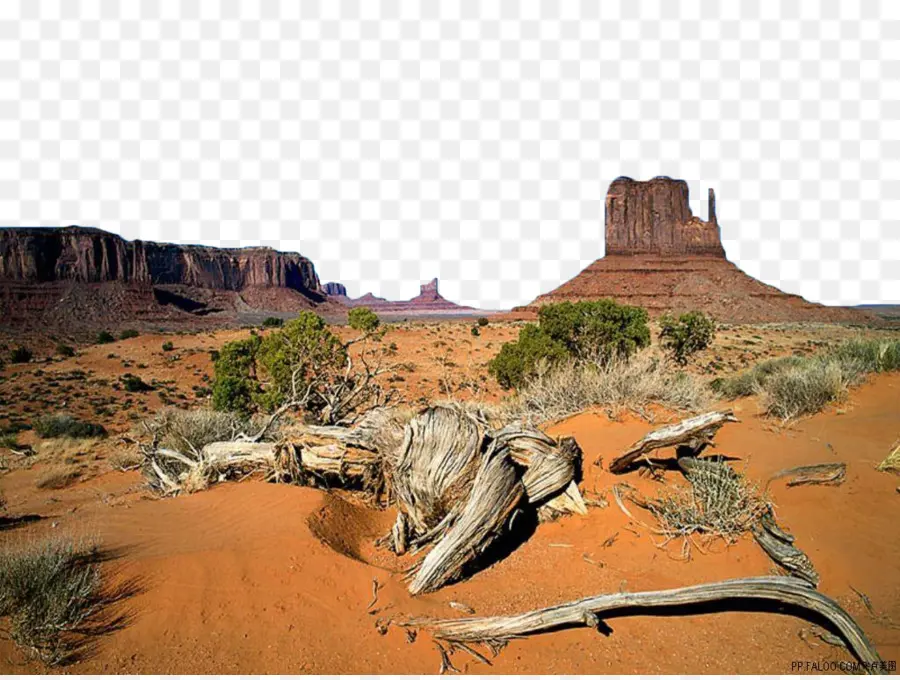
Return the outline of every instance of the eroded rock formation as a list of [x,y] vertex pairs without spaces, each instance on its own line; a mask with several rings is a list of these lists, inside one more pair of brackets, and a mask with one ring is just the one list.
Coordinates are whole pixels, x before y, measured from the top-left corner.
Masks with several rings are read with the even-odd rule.
[[686,182],[665,177],[657,177],[648,181],[638,181],[621,176],[610,184],[606,199],[606,251],[608,255],[693,255],[725,257],[716,216],[714,192],[709,190],[708,220],[704,221],[692,214],[689,202],[689,190]]
[[420,292],[418,296],[406,301],[392,301],[367,293],[359,298],[353,299],[342,296],[338,298],[344,304],[351,307],[365,306],[381,314],[430,316],[465,315],[472,314],[478,311],[470,307],[461,306],[443,297],[439,292],[439,286],[438,279],[436,278],[420,285]]
[[323,284],[323,289],[326,294],[330,296],[347,297],[347,292],[346,288],[343,284],[335,282],[328,282]]

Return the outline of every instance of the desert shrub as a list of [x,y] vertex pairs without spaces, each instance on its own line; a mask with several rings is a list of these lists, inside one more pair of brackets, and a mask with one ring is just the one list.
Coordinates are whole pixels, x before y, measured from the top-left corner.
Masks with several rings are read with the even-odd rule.
[[63,357],[71,357],[75,355],[75,349],[72,347],[62,343],[56,345],[55,350],[57,354]]
[[66,662],[79,650],[91,628],[91,622],[103,606],[102,577],[98,564],[99,554],[94,546],[76,545],[72,540],[54,539],[28,545],[9,545],[0,550],[0,616],[8,617],[8,635],[17,645],[48,665],[58,665]]
[[477,325],[481,327],[485,327],[489,325],[489,320],[485,317],[479,317],[477,320]]
[[650,343],[647,312],[642,308],[620,305],[611,300],[568,302],[543,306],[539,311],[538,325],[526,324],[520,331],[518,341],[503,344],[500,352],[489,364],[489,371],[504,388],[518,387],[537,374],[539,369],[551,367],[570,357],[595,363],[627,358]]
[[103,437],[107,434],[106,430],[102,425],[79,420],[68,414],[55,414],[38,417],[33,424],[33,429],[40,438],[51,438],[68,437],[77,439]]
[[550,337],[535,324],[526,324],[520,331],[517,341],[504,343],[500,351],[488,364],[489,371],[503,388],[507,389],[522,386],[526,381],[537,374],[539,367],[548,368],[567,359],[569,354],[564,344]]
[[648,352],[643,352],[629,360],[623,358],[597,362],[587,362],[570,359],[541,371],[526,382],[507,406],[512,416],[521,416],[537,422],[561,418],[594,406],[608,407],[617,411],[626,409],[641,412],[653,403],[678,411],[696,412],[708,406],[713,397],[708,388],[691,374],[669,370],[664,361]]
[[830,403],[838,402],[844,399],[850,387],[860,381],[863,374],[849,362],[842,362],[832,359],[824,360],[816,358],[803,362],[797,366],[773,373],[765,382],[760,391],[761,404],[768,415],[786,420],[817,413]]
[[878,373],[896,371],[900,370],[900,340],[855,339],[844,342],[830,351],[826,355],[844,364],[854,364],[867,373]]
[[273,317],[269,316],[263,320],[262,325],[265,328],[275,328],[282,327],[284,323],[284,320],[278,317]]
[[20,345],[12,349],[10,353],[10,363],[27,363],[32,360],[33,354],[29,348]]
[[19,447],[18,438],[18,434],[14,432],[4,432],[0,434],[0,449],[6,448],[4,449],[17,450]]
[[732,399],[757,394],[771,376],[787,369],[796,367],[804,363],[804,358],[796,356],[786,356],[764,361],[741,373],[714,381],[712,387],[722,396],[728,399]]
[[694,311],[683,314],[676,319],[668,315],[661,317],[659,322],[661,328],[659,337],[663,347],[679,365],[686,365],[691,356],[709,346],[715,335],[716,326],[713,319],[698,311]]
[[480,332],[479,327],[476,325],[471,327],[470,331],[472,336],[476,337],[480,336]]
[[126,373],[121,377],[121,382],[125,391],[135,393],[151,391],[153,388],[138,376],[130,373]]
[[[143,423],[143,428],[151,437],[156,447],[171,449],[189,455],[196,455],[203,447],[212,442],[233,440],[240,434],[254,434],[260,430],[267,418],[260,416],[243,416],[239,414],[201,409],[195,410],[184,410],[172,408],[165,408]],[[266,432],[267,439],[277,438],[277,425]]]
[[99,332],[96,339],[96,344],[106,344],[114,342],[115,340],[114,336],[108,331],[103,331]]
[[167,341],[163,343],[161,347],[162,351],[166,352],[173,351],[174,349],[174,345],[171,341]]
[[139,331],[132,329],[126,329],[121,332],[119,336],[121,340],[124,340],[137,337],[139,336]]
[[214,361],[215,378],[212,384],[212,400],[213,408],[219,411],[230,411],[246,413],[253,409],[255,396],[260,392],[258,382],[255,378],[255,363],[261,340],[258,336],[252,336],[248,339],[228,342],[215,354]]
[[688,551],[690,545],[687,540],[694,533],[705,534],[709,539],[721,538],[728,542],[732,542],[749,530],[769,509],[769,504],[757,487],[740,474],[723,463],[712,460],[695,460],[685,474],[690,485],[686,487],[678,487],[644,504],[658,522],[662,534],[668,539],[684,538],[683,550]]
[[36,488],[57,490],[65,488],[77,482],[81,475],[79,469],[73,465],[58,465],[45,470],[37,479],[35,483]]
[[593,301],[567,302],[542,306],[538,313],[540,329],[552,339],[565,345],[571,355],[583,359],[589,358],[593,360],[628,357],[638,350],[651,344],[647,312],[643,308],[619,304],[609,298]]
[[350,310],[348,314],[348,322],[351,328],[367,333],[373,332],[380,326],[380,319],[372,310],[367,307],[355,307]]

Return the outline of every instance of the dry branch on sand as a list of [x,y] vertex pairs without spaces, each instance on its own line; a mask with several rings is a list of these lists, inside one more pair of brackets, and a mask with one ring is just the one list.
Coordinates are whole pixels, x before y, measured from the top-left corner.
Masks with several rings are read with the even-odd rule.
[[543,519],[570,512],[585,513],[586,508],[577,486],[581,468],[581,452],[573,439],[555,440],[533,428],[512,422],[496,430],[482,412],[457,406],[435,406],[414,415],[394,409],[378,408],[368,412],[352,427],[301,427],[281,443],[258,443],[246,440],[209,442],[199,450],[192,446],[187,453],[166,448],[146,448],[145,473],[152,487],[166,495],[199,490],[216,481],[258,472],[275,481],[361,491],[376,499],[385,496],[398,507],[397,520],[387,542],[396,553],[432,548],[411,573],[410,591],[415,594],[432,591],[457,578],[476,565],[495,541],[516,531],[515,512],[530,505]]
[[824,485],[839,486],[845,481],[847,464],[842,462],[836,462],[802,466],[786,469],[775,474],[770,481],[788,477],[792,478],[786,483],[788,487],[804,485]]
[[693,417],[651,432],[610,463],[609,470],[615,474],[627,472],[637,461],[643,458],[650,452],[662,448],[677,447],[677,456],[698,455],[711,443],[714,436],[725,423],[738,422],[731,410],[712,412]]
[[[416,619],[393,622],[402,627],[426,630],[439,642],[474,653],[484,661],[484,656],[474,651],[470,645],[485,644],[496,652],[511,639],[574,626],[598,627],[602,614],[617,612],[639,613],[643,610],[664,607],[682,607],[714,602],[723,602],[733,607],[736,600],[765,601],[796,607],[825,617],[841,635],[857,659],[864,664],[862,670],[876,673],[881,664],[879,655],[855,620],[835,601],[809,587],[803,580],[787,577],[768,576],[737,579],[660,591],[599,595],[524,613],[520,615],[436,620]],[[444,664],[448,664],[447,650],[441,647]]]
[[889,472],[900,473],[900,439],[893,446],[890,454],[876,467],[880,471],[884,471]]

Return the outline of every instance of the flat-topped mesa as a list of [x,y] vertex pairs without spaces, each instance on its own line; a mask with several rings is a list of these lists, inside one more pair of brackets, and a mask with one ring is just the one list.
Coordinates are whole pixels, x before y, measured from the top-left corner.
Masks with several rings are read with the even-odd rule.
[[347,291],[344,284],[336,282],[327,282],[323,284],[323,290],[327,295],[332,296],[347,297]]
[[325,299],[312,262],[298,253],[283,253],[266,247],[222,248],[126,240],[117,235],[88,227],[44,228],[24,228],[0,229],[0,280],[27,283],[69,282],[76,283],[103,283],[114,282],[138,286],[179,285],[218,290],[239,291],[253,287],[290,289],[299,292],[315,303]]
[[689,203],[689,191],[687,182],[666,177],[657,177],[647,181],[636,181],[627,177],[620,177],[612,182],[607,192],[605,226],[607,255],[698,255],[725,258],[716,215],[714,191],[709,189],[708,221],[704,221],[693,215]]

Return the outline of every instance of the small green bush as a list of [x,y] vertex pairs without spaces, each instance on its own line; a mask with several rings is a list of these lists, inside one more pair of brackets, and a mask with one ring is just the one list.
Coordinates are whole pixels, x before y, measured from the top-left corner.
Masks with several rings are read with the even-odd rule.
[[166,352],[173,351],[174,349],[174,345],[171,341],[167,341],[163,343],[161,347],[162,351]]
[[504,389],[519,387],[536,374],[539,368],[543,366],[549,367],[570,357],[565,345],[551,338],[536,325],[527,323],[521,330],[517,341],[504,343],[500,351],[488,364],[489,371]]
[[120,340],[124,340],[137,337],[139,336],[139,331],[132,329],[125,329],[120,334]]
[[104,330],[100,332],[97,336],[96,340],[96,344],[106,344],[114,342],[115,340],[114,336],[109,332]]
[[228,411],[247,413],[252,409],[255,397],[259,392],[259,385],[255,378],[255,363],[261,340],[258,336],[252,336],[248,339],[228,342],[213,356],[215,376],[212,385],[212,406],[218,411]]
[[680,315],[677,320],[667,314],[661,317],[659,322],[661,327],[660,336],[661,345],[678,364],[683,366],[687,364],[690,356],[708,347],[714,338],[716,327],[713,319],[698,311],[694,311]]
[[380,326],[380,319],[372,310],[367,307],[355,307],[350,310],[348,314],[348,322],[351,328],[367,333],[375,331]]
[[480,336],[480,331],[478,326],[476,325],[477,326],[472,326],[470,330],[471,334],[471,335],[476,337]]
[[814,359],[797,366],[775,373],[769,377],[761,391],[761,402],[766,414],[787,421],[798,417],[817,413],[831,403],[835,403],[844,399],[850,387],[857,384],[861,374],[838,361]]
[[63,357],[73,357],[75,354],[75,349],[68,345],[61,343],[56,346],[55,350],[57,354]]
[[152,386],[143,381],[140,377],[130,373],[127,373],[122,376],[121,381],[124,388],[127,392],[145,392],[153,390]]
[[650,335],[647,312],[642,308],[623,305],[606,299],[593,301],[568,302],[543,306],[538,313],[539,325],[527,324],[520,330],[518,341],[503,344],[500,352],[489,364],[489,370],[503,388],[518,387],[534,376],[542,366],[550,367],[569,357],[583,361],[606,362],[618,359],[626,359],[639,349],[650,345]]
[[33,429],[40,438],[56,438],[60,437],[85,438],[103,437],[107,434],[106,430],[102,425],[79,420],[68,414],[56,414],[42,416],[36,419],[33,424]]
[[265,328],[278,328],[283,326],[284,320],[278,317],[273,317],[269,316],[263,320],[262,325]]
[[12,349],[10,353],[10,363],[27,363],[31,361],[33,357],[31,350],[21,345]]
[[758,393],[772,375],[787,369],[801,365],[804,361],[803,357],[793,356],[787,356],[766,360],[748,370],[738,374],[713,381],[710,386],[725,399],[735,399],[740,397],[751,396]]

